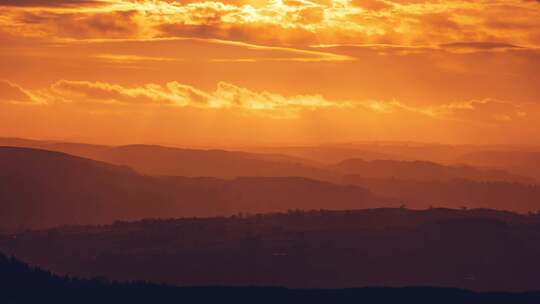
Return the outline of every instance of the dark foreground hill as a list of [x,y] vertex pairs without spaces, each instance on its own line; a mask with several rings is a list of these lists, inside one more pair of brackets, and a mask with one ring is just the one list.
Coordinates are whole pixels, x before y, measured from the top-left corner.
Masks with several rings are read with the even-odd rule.
[[120,222],[106,226],[77,226],[0,236],[0,250],[30,263],[58,273],[88,278],[101,276],[116,280],[143,280],[185,286],[281,286],[293,288],[336,288],[374,286],[398,287],[409,286],[434,286],[463,288],[481,291],[523,291],[540,289],[540,215],[522,215],[491,210],[461,210],[435,209],[420,211],[401,209],[374,209],[353,211],[297,211],[281,214],[192,219],[150,220],[135,222]]
[[79,303],[84,304],[105,303],[260,303],[358,303],[362,302],[375,303],[410,303],[487,304],[508,303],[519,304],[538,303],[540,296],[539,292],[515,293],[479,293],[458,289],[421,287],[397,288],[379,288],[308,290],[262,287],[175,287],[142,282],[122,283],[108,281],[104,279],[83,280],[81,279],[56,276],[47,271],[31,267],[15,259],[0,254],[0,302],[9,304],[44,303]]
[[388,206],[393,204],[374,197],[370,192],[360,187],[339,185],[297,177],[246,177],[229,180],[213,178],[165,177],[142,176],[127,168],[56,152],[26,148],[0,147],[0,230],[48,227],[65,224],[97,224],[110,223],[115,220],[132,220],[151,217],[171,217],[227,215],[243,212],[264,212],[285,211],[289,209],[343,209]]

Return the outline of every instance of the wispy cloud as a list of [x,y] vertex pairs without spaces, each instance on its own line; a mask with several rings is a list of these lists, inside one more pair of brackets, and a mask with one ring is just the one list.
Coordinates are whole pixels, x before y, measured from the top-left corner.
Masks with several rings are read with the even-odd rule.
[[103,82],[61,80],[46,88],[29,91],[7,81],[0,82],[2,94],[0,100],[22,103],[36,101],[50,105],[93,106],[100,109],[111,107],[165,107],[174,108],[191,107],[203,109],[235,109],[277,118],[295,119],[301,116],[303,112],[336,109],[380,115],[387,117],[395,117],[398,122],[403,115],[415,115],[428,119],[469,122],[481,124],[496,124],[513,122],[526,118],[531,114],[535,115],[539,107],[531,104],[521,104],[489,98],[426,106],[420,106],[409,104],[396,100],[330,100],[319,94],[294,95],[288,96],[266,91],[255,91],[225,82],[218,82],[214,91],[205,91],[186,84],[179,83],[174,81],[163,84],[155,84],[151,83],[137,86],[127,86]]
[[4,102],[24,104],[35,104],[39,103],[39,99],[30,92],[25,90],[18,85],[6,80],[0,80],[0,102]]

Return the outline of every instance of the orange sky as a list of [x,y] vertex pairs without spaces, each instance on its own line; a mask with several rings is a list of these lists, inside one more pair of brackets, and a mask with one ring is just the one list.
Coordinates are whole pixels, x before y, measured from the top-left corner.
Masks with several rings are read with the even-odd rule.
[[118,144],[139,142],[196,145],[297,144],[366,140],[398,140],[458,143],[531,143],[540,141],[540,8],[540,1],[522,0],[435,1],[431,0],[321,0],[189,1],[0,0],[0,136],[10,136],[73,140]]

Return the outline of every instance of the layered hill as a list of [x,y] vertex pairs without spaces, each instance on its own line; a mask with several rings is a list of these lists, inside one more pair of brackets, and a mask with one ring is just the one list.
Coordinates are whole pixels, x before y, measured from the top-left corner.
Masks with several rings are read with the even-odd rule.
[[363,178],[384,178],[408,180],[423,181],[439,181],[457,179],[465,179],[475,181],[505,181],[527,183],[533,183],[533,179],[509,173],[505,171],[496,169],[480,168],[462,165],[443,165],[426,161],[407,161],[379,160],[367,161],[360,159],[350,159],[341,162],[333,166],[335,170],[346,175],[353,175]]
[[197,177],[206,176],[225,178],[232,178],[242,176],[260,176],[264,177],[279,176],[285,177],[296,176],[330,181],[336,179],[336,174],[313,162],[295,157],[278,154],[264,154],[219,150],[186,149],[160,146],[156,145],[133,145],[113,147],[109,146],[72,143],[40,141],[6,138],[0,138],[0,146],[26,147],[61,152],[73,155],[114,164],[128,166],[142,174]]
[[355,175],[344,176],[343,183],[355,185],[368,189],[376,195],[400,200],[408,207],[421,209],[435,207],[458,208],[486,208],[517,211],[523,213],[540,211],[540,186],[537,185],[498,181],[475,181],[463,179],[443,180],[409,180],[386,178],[381,179],[375,178],[366,178]]
[[[535,182],[529,177],[534,169],[534,165],[530,166],[528,171],[518,169],[522,174],[513,174],[500,168],[504,162],[498,165],[496,161],[488,164],[478,163],[483,167],[493,167],[498,169],[483,168],[461,165],[445,165],[428,161],[419,161],[410,157],[428,155],[432,152],[449,153],[453,151],[450,146],[433,147],[429,146],[360,146],[366,148],[385,148],[397,153],[402,152],[402,156],[370,152],[365,153],[358,149],[343,147],[308,147],[276,148],[265,151],[273,153],[252,153],[237,151],[188,149],[150,145],[107,146],[75,143],[42,141],[11,138],[0,138],[0,145],[35,148],[66,153],[72,155],[129,167],[142,174],[151,175],[231,178],[243,176],[278,177],[295,176],[340,183],[342,175],[356,175],[366,178],[394,178],[416,180],[447,180],[456,178],[480,181],[505,181],[525,183]],[[311,158],[340,161],[336,164],[327,165],[320,162],[307,160]],[[390,160],[395,158],[408,160]],[[510,169],[517,168],[513,165]]]
[[487,151],[479,151],[466,154],[459,157],[459,161],[468,164],[476,166],[487,166],[515,172],[522,175],[533,177],[540,181],[540,152],[528,151],[499,151],[489,150]]
[[294,209],[311,209],[328,208],[332,209],[355,208],[371,206],[391,205],[391,200],[386,201],[375,197],[368,191],[360,187],[340,185],[298,177],[245,177],[228,180],[209,177],[205,178],[173,177],[154,177],[141,175],[128,168],[82,158],[62,153],[35,149],[8,147],[0,147],[0,222],[3,229],[47,227],[64,224],[89,224],[106,223],[121,219],[131,219],[155,217],[204,216],[232,214],[242,212],[267,212]]

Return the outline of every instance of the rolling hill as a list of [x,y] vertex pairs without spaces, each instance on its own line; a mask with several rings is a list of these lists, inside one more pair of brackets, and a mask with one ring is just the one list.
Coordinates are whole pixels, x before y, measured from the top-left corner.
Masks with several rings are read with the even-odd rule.
[[[340,183],[342,175],[352,174],[368,178],[394,178],[416,180],[447,180],[456,178],[480,181],[507,181],[525,183],[535,182],[532,178],[505,171],[495,164],[479,164],[483,167],[494,167],[500,169],[479,168],[468,165],[445,165],[427,161],[420,161],[404,156],[407,160],[388,160],[395,158],[381,153],[364,153],[360,150],[335,147],[320,147],[276,148],[265,153],[252,153],[237,151],[190,149],[148,145],[109,146],[62,142],[40,141],[12,138],[0,138],[0,145],[35,148],[66,153],[72,155],[129,167],[142,174],[160,176],[172,176],[232,178],[244,176],[273,177],[287,177],[294,176]],[[413,151],[432,151],[426,147],[406,147],[396,146],[396,152],[403,151],[408,155]],[[320,162],[307,160],[315,155],[327,161],[337,159],[341,160],[338,164],[327,165]],[[442,146],[439,150],[446,151],[451,147]],[[350,157],[341,161],[346,155]],[[292,154],[279,154],[283,152]],[[371,148],[380,147],[376,145]]]
[[371,286],[402,287],[407,286],[435,286],[464,288],[479,291],[522,291],[539,289],[540,215],[526,215],[490,210],[463,210],[435,209],[420,211],[401,209],[370,209],[337,211],[321,210],[225,217],[148,220],[133,222],[120,222],[104,226],[70,226],[41,231],[33,231],[0,237],[0,251],[13,255],[27,262],[56,272],[84,278],[101,277],[122,281],[141,280],[184,286],[280,286],[292,288],[341,288]]
[[423,209],[433,207],[460,208],[488,208],[500,210],[510,210],[524,213],[540,211],[540,186],[536,185],[499,181],[492,181],[488,182],[457,179],[441,181],[433,180],[407,180],[387,178],[380,179],[376,178],[366,178],[355,175],[351,175],[343,177],[343,183],[355,185],[365,188],[377,195],[400,200],[408,207]]
[[186,149],[182,148],[166,147],[155,145],[130,145],[117,147],[76,143],[54,142],[7,138],[0,138],[0,146],[26,147],[67,153],[72,155],[115,164],[128,166],[142,174],[151,175],[164,175],[198,177],[207,176],[222,178],[232,178],[242,176],[260,176],[264,177],[279,176],[285,177],[296,176],[330,181],[336,179],[336,174],[311,161],[295,157],[278,154],[264,154],[219,150]]
[[533,183],[534,179],[509,173],[505,171],[496,169],[480,168],[462,165],[443,165],[426,161],[405,161],[379,160],[367,161],[360,159],[350,159],[341,162],[331,167],[335,170],[345,175],[353,175],[364,178],[384,178],[423,181],[440,181],[456,179],[465,179],[475,181],[504,181],[526,183]]
[[495,168],[498,168],[526,176],[530,176],[540,181],[540,152],[528,151],[499,151],[491,150],[489,151],[479,151],[466,154],[459,157],[458,161],[475,166],[487,166]]
[[88,224],[107,223],[121,219],[133,219],[153,217],[206,216],[232,214],[242,212],[268,212],[292,209],[317,209],[322,208],[339,209],[386,205],[391,205],[393,201],[376,198],[368,191],[360,187],[340,185],[298,177],[245,177],[228,180],[209,177],[203,178],[177,177],[155,177],[140,175],[129,168],[95,161],[57,152],[24,148],[0,147],[0,222],[3,229],[32,228],[48,227],[63,224]]

